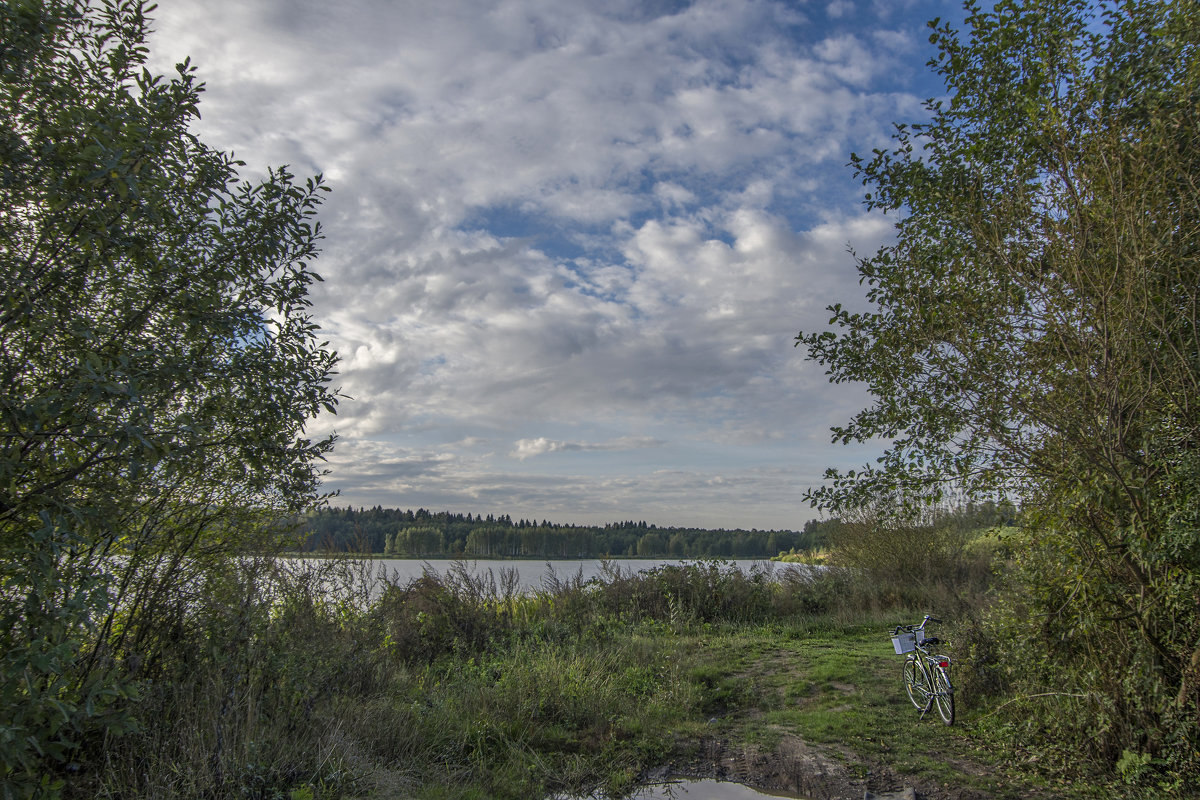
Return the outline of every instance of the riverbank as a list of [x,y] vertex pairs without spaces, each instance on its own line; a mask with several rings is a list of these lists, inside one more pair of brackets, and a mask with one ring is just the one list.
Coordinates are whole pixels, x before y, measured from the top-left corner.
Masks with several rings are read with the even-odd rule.
[[554,795],[622,797],[647,780],[667,774],[720,777],[817,798],[846,798],[913,785],[927,799],[1102,796],[1087,787],[1056,782],[1060,773],[994,736],[985,714],[961,697],[962,727],[918,720],[902,689],[899,663],[886,636],[888,627],[920,615],[874,604],[842,571],[797,571],[774,577],[717,563],[671,565],[596,581],[566,580],[529,595],[513,584],[478,581],[465,572],[430,575],[377,590],[353,562],[325,561],[320,569],[268,559],[230,564],[208,616],[196,618],[141,690],[124,735],[87,742],[62,774],[67,797],[157,797],[234,796],[279,800],[462,800],[539,798]]

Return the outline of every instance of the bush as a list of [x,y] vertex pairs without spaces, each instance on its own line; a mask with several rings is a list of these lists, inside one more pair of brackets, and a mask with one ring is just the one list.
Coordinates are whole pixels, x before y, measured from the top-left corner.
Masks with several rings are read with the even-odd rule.
[[831,534],[831,562],[848,570],[862,604],[879,608],[895,607],[939,609],[940,614],[959,616],[979,607],[991,583],[992,560],[1001,550],[987,530],[978,528],[972,515],[964,512],[934,511],[921,516],[902,516],[894,509],[882,510],[866,509],[847,516]]
[[200,88],[188,63],[166,79],[147,72],[148,6],[140,0],[35,0],[0,4],[0,287],[0,648],[0,780],[10,796],[53,796],[98,753],[94,742],[123,734],[165,677],[206,662],[194,644],[200,633],[230,620],[221,576],[239,573],[238,559],[282,547],[289,532],[269,522],[315,504],[322,459],[333,439],[310,440],[304,428],[319,411],[335,406],[338,393],[327,383],[337,357],[322,345],[306,299],[321,230],[313,219],[324,189],[319,178],[299,182],[285,170],[273,170],[255,184],[241,181],[233,157],[205,146],[188,128],[197,119]]
[[[999,714],[1016,740],[1041,742],[1043,748],[1074,768],[1085,762],[1093,769],[1121,772],[1125,780],[1137,779],[1144,786],[1192,785],[1200,774],[1200,735],[1197,731],[1194,702],[1188,703],[1163,654],[1138,627],[1134,615],[1116,619],[1102,609],[1120,607],[1121,586],[1099,571],[1061,553],[1060,548],[1077,546],[1074,537],[1035,529],[1012,537],[1014,554],[992,604],[972,632],[974,689],[991,694],[1002,708]],[[1174,628],[1180,639],[1196,641],[1196,616],[1181,602],[1173,616]],[[1162,586],[1154,602],[1178,604],[1180,593],[1197,596],[1183,575],[1175,584]],[[1130,753],[1143,759],[1136,770],[1118,768],[1119,763],[1132,764]],[[1157,643],[1165,649],[1169,640]]]

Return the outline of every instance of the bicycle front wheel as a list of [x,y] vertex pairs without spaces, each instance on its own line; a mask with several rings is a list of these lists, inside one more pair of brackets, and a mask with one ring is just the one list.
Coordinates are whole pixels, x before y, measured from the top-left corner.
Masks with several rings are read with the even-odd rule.
[[932,668],[934,703],[943,722],[947,725],[953,725],[955,718],[955,708],[953,692],[947,672],[941,667]]
[[903,669],[904,684],[910,700],[917,709],[923,711],[927,709],[929,704],[929,696],[931,692],[929,676],[925,667],[919,659],[910,656],[906,659]]

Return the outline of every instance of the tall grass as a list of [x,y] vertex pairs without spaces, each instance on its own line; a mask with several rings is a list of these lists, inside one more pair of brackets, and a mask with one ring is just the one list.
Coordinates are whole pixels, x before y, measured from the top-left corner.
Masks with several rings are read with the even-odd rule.
[[554,791],[619,790],[631,786],[641,771],[665,760],[674,742],[671,732],[703,720],[715,690],[677,656],[674,635],[711,623],[793,620],[798,616],[837,613],[847,600],[847,578],[841,570],[744,573],[727,564],[705,562],[631,573],[610,565],[600,579],[560,578],[531,595],[518,591],[514,575],[453,570],[406,582],[380,581],[368,565],[343,560],[321,563],[241,558],[218,578],[190,588],[190,602],[155,633],[156,664],[141,665],[136,700],[126,707],[135,725],[123,735],[85,738],[71,763],[54,767],[68,797],[133,798],[231,797],[312,800],[376,793],[416,797],[535,797]]

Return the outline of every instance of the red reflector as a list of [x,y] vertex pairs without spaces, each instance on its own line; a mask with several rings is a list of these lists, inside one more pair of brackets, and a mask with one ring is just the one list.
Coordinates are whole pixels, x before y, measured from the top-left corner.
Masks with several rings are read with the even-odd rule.
[[944,668],[949,668],[950,666],[950,662],[948,661],[940,661],[938,665],[939,667]]

